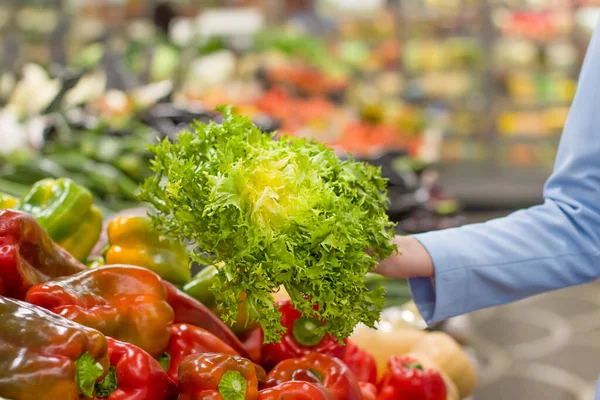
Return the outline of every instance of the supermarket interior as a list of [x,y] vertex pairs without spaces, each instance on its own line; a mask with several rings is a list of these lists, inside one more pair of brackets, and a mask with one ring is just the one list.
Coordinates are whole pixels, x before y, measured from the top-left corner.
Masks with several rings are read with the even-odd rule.
[[[553,170],[558,145],[578,84],[578,77],[600,13],[599,0],[5,0],[0,3],[0,209],[15,207],[31,213],[54,240],[83,263],[142,265],[105,248],[126,225],[105,229],[111,217],[141,208],[139,191],[151,189],[145,180],[170,166],[153,161],[150,146],[159,140],[176,141],[181,130],[200,129],[196,122],[234,124],[218,105],[231,105],[235,114],[247,116],[262,131],[277,139],[285,136],[314,139],[334,151],[340,160],[357,160],[378,167],[387,182],[387,214],[398,235],[411,235],[488,221],[543,202],[543,186]],[[557,400],[593,400],[600,367],[600,283],[589,283],[454,317],[428,328],[415,308],[407,280],[369,276],[369,285],[384,284],[387,304],[379,327],[355,339],[366,348],[381,340],[379,354],[398,357],[416,346],[433,359],[456,388],[448,391],[447,398],[482,400],[534,399]],[[66,179],[89,190],[104,219],[103,233],[89,236],[87,251],[67,239],[39,204],[49,201],[50,186],[41,195],[39,181]],[[461,345],[455,349],[424,340],[404,332],[379,340],[384,322],[423,334],[443,333]],[[336,394],[332,399],[440,399],[432,395],[385,395],[385,380],[374,382],[374,397]],[[0,358],[0,398],[21,399],[4,381],[14,371]],[[3,217],[0,213],[0,294],[6,294],[3,284]],[[148,266],[161,277],[187,290],[186,278],[175,282]],[[286,287],[294,300],[312,295]],[[225,399],[283,399],[289,397],[248,397],[221,397]],[[221,212],[225,206],[215,206],[209,213]],[[78,197],[69,207],[82,207]],[[84,217],[72,215],[71,225]]]

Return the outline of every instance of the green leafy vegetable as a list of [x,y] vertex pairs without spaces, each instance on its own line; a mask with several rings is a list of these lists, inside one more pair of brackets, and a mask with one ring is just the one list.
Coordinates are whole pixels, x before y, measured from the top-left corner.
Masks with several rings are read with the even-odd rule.
[[102,365],[95,360],[89,353],[84,353],[76,362],[76,376],[75,378],[81,393],[88,398],[92,398],[96,382],[102,375],[104,371]]
[[245,379],[239,371],[230,370],[225,373],[222,377],[219,383],[218,388],[220,393],[224,400],[244,400],[246,396],[247,387],[247,383]]
[[375,265],[378,258],[390,256],[396,247],[391,244],[393,226],[386,214],[387,197],[386,184],[378,168],[352,160],[341,161],[333,151],[316,142],[293,138],[275,139],[261,132],[247,117],[233,115],[229,107],[220,107],[224,117],[222,124],[192,124],[193,132],[182,131],[174,144],[164,140],[150,150],[156,155],[151,165],[155,174],[142,185],[140,198],[154,205],[156,212],[152,219],[159,230],[191,243],[209,255],[194,252],[193,259],[204,266],[223,261],[212,289],[226,321],[235,321],[241,300],[244,296],[250,319],[259,321],[265,333],[265,342],[277,341],[284,330],[270,294],[283,285],[289,294],[295,307],[305,316],[325,322],[315,329],[315,334],[331,333],[341,340],[350,335],[358,322],[373,326],[384,303],[384,290],[379,287],[372,291],[366,289],[365,276]]
[[104,398],[109,396],[117,389],[118,385],[118,379],[116,374],[116,370],[114,366],[111,366],[106,377],[100,382],[95,385],[96,397],[100,398]]

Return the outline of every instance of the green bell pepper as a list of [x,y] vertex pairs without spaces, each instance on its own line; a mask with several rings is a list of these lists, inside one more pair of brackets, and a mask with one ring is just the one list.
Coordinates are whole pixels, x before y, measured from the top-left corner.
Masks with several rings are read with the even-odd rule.
[[99,209],[93,205],[93,198],[90,191],[67,178],[52,179],[48,178],[38,182],[22,197],[17,206],[19,210],[24,211],[32,215],[47,232],[52,239],[79,260],[84,261],[91,251],[100,236],[102,227],[102,215]]

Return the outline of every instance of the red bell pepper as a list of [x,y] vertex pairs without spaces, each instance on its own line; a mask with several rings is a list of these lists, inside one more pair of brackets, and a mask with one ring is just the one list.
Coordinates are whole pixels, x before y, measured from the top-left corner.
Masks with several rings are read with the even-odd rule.
[[110,362],[111,366],[108,375],[100,382],[95,385],[95,399],[120,400],[165,400],[176,393],[176,389],[159,362],[150,355],[138,347],[107,337]]
[[269,382],[277,382],[279,383],[296,380],[298,381],[319,382],[332,393],[334,400],[361,400],[362,397],[360,388],[355,376],[345,364],[337,358],[323,354],[317,353],[311,353],[301,358],[289,359],[281,362],[268,374],[267,378]]
[[85,266],[76,260],[63,249],[54,243],[46,232],[33,217],[26,213],[7,209],[0,211],[0,295],[24,300],[27,290],[32,286],[58,277],[71,275],[86,270]]
[[371,354],[355,345],[352,341],[348,341],[346,351],[342,360],[350,369],[355,375],[359,382],[367,382],[376,385],[377,383],[377,370],[375,358]]
[[240,336],[240,340],[242,341],[243,345],[250,357],[250,359],[259,364],[262,362],[262,350],[263,346],[264,336],[263,332],[261,328],[257,328]]
[[258,395],[258,400],[333,400],[332,394],[325,388],[319,384],[315,384],[307,382],[297,381],[287,381],[289,382],[284,382],[274,387],[261,390]]
[[80,400],[80,394],[90,399],[93,395],[94,386],[109,370],[109,359],[107,351],[107,340],[100,332],[75,323],[34,305],[0,296],[0,315],[2,315],[0,333],[0,397],[15,400],[44,399]]
[[442,377],[439,372],[432,369],[424,369],[422,365],[416,360],[408,356],[393,356],[388,361],[388,368],[379,385],[379,395],[377,400],[446,400],[447,396],[447,387]]
[[378,396],[377,388],[375,385],[368,382],[359,382],[359,386],[361,391],[362,397],[363,400],[377,400],[377,394]]
[[212,312],[208,308],[198,301],[180,290],[175,285],[163,280],[163,284],[167,291],[168,301],[174,312],[174,323],[183,323],[193,325],[204,329],[212,333],[232,348],[242,357],[250,358],[242,343],[232,331]]
[[172,328],[170,342],[165,355],[168,360],[167,375],[176,383],[178,383],[178,370],[179,366],[185,357],[192,354],[211,353],[219,353],[233,355],[240,355],[227,344],[226,344],[213,334],[201,328],[187,324],[175,324]]
[[26,301],[48,309],[64,317],[87,326],[97,329],[106,335],[137,346],[154,356],[161,356],[169,342],[173,317],[173,311],[167,302],[166,292],[159,277],[154,272],[139,267],[111,265],[88,270],[75,275],[34,286],[27,292]]
[[321,325],[321,322],[313,318],[303,317],[299,311],[295,309],[290,300],[277,303],[281,316],[281,324],[286,330],[279,343],[272,343],[263,345],[263,363],[268,368],[272,367],[282,361],[292,358],[298,358],[309,354],[313,352],[330,355],[342,359],[346,349],[344,345],[340,344],[335,338],[328,334],[316,334],[315,329]]
[[177,400],[256,400],[258,396],[258,378],[256,366],[250,360],[232,355],[211,353],[191,355],[185,358],[179,366],[179,388],[180,394]]

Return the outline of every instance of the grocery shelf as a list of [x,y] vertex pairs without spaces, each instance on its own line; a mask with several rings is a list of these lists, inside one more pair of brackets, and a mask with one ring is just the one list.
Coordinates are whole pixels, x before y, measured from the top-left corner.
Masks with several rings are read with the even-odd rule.
[[549,169],[533,168],[500,167],[483,163],[476,163],[468,164],[463,163],[459,164],[441,164],[437,166],[440,173],[440,184],[461,203],[465,211],[516,209],[530,206],[541,203],[543,186],[551,172]]

